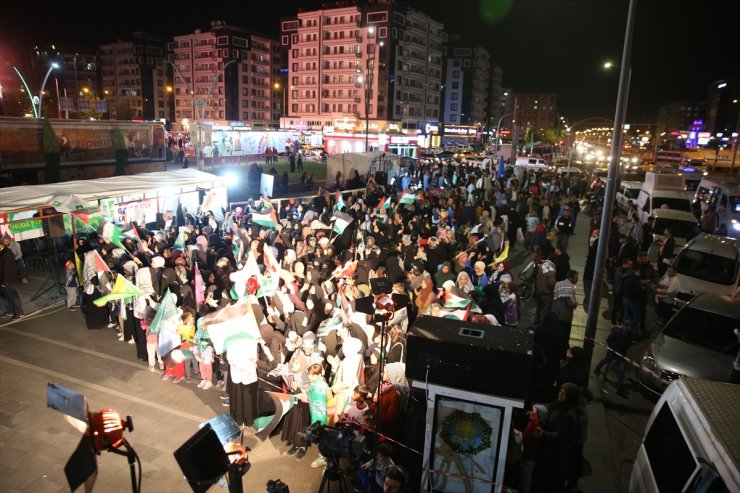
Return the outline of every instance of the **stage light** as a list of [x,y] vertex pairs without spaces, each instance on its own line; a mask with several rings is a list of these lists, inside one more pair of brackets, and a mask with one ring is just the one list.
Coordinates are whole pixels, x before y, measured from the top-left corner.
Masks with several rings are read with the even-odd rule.
[[239,179],[238,175],[236,173],[232,172],[228,172],[223,175],[223,179],[227,187],[233,187],[238,185]]
[[91,431],[95,448],[97,452],[104,450],[110,450],[118,448],[124,441],[124,430],[128,428],[129,431],[134,431],[130,415],[126,420],[121,419],[120,415],[114,410],[110,409],[105,409],[92,414],[91,419]]

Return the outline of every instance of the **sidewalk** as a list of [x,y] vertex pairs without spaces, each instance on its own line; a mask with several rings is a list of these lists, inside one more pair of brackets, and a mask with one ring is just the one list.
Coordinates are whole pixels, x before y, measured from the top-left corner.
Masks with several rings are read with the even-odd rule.
[[[606,352],[599,342],[604,343],[611,330],[611,321],[600,315],[598,318],[593,357],[589,371],[589,385],[594,397],[589,407],[589,421],[588,436],[583,453],[585,458],[584,467],[584,475],[579,482],[579,489],[589,493],[612,493],[619,490],[618,485],[622,483],[620,471],[620,458],[614,446],[610,446],[610,437],[608,432],[606,410],[601,390],[603,386],[593,375],[593,369]],[[574,312],[570,342],[570,346],[583,346],[587,318],[587,314],[582,307],[582,302],[585,297],[583,275],[588,252],[589,218],[588,214],[580,214],[577,219],[574,235],[569,239],[568,252],[571,268],[579,273],[579,280],[576,291],[576,297],[581,305]],[[602,289],[602,299],[598,311],[602,314],[608,305],[608,293]]]

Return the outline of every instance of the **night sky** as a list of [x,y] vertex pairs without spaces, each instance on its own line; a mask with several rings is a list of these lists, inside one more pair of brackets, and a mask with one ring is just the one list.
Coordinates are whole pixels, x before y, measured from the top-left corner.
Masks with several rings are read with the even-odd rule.
[[[405,0],[405,4],[412,5],[444,23],[447,33],[462,33],[491,52],[493,61],[503,68],[505,87],[520,91],[556,92],[558,96],[560,113],[571,121],[594,116],[613,117],[620,70],[605,71],[602,66],[605,61],[619,62],[623,49],[628,0],[561,1],[557,0]],[[114,2],[84,0],[52,3],[38,0],[5,1],[0,11],[0,71],[7,71],[6,61],[23,64],[18,55],[38,43],[97,45],[129,38],[132,31],[142,31],[163,37],[191,32],[196,28],[208,29],[210,20],[220,19],[269,35],[278,35],[280,17],[294,15],[299,7],[308,10],[321,6],[319,1],[262,0],[235,2],[190,1],[160,2],[133,0]],[[683,99],[706,100],[708,82],[723,78],[740,77],[740,2],[719,0],[694,1],[637,0],[632,56],[632,79],[628,112],[629,122],[653,122],[659,105]]]

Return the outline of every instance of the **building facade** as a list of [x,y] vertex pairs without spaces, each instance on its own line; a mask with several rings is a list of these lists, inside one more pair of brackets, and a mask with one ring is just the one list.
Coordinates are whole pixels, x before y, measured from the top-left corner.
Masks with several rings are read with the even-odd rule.
[[514,94],[516,101],[515,119],[517,127],[524,130],[528,128],[533,128],[537,132],[541,132],[557,127],[558,114],[557,103],[557,95],[554,93],[528,93],[518,92]]
[[179,121],[188,120],[199,120],[215,122],[238,121],[253,128],[277,127],[280,112],[278,92],[274,90],[275,67],[279,67],[280,52],[276,41],[227,24],[222,21],[212,21],[210,31],[195,30],[192,34],[177,36],[169,43],[170,63],[174,67],[173,78],[175,118]]
[[445,69],[443,123],[485,126],[489,107],[491,64],[490,55],[487,50],[477,46],[471,46],[458,39],[453,39],[450,43]]
[[[166,118],[168,114],[166,95],[167,68],[165,62],[165,40],[140,33],[134,33],[132,40],[101,45],[98,50],[102,90],[97,96],[104,99],[110,119],[130,120],[141,119],[150,121]],[[93,99],[92,104],[97,104]]]
[[379,132],[417,129],[422,121],[440,119],[442,60],[445,50],[446,37],[443,26],[418,11],[399,8],[391,1],[379,0],[361,5],[349,2],[326,9],[298,13],[295,17],[281,19],[281,44],[287,48],[287,109],[284,126],[291,128],[364,132]]
[[682,100],[659,106],[658,110],[657,125],[657,134],[685,131],[690,130],[694,127],[696,122],[704,120],[706,112],[706,103],[697,101]]

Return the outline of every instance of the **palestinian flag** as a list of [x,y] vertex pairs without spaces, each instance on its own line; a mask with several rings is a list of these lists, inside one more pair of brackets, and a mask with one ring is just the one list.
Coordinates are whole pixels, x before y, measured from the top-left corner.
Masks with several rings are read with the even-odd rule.
[[227,306],[209,314],[201,318],[203,324],[209,335],[214,347],[216,353],[221,354],[232,344],[241,340],[258,340],[261,338],[258,326],[252,308],[251,303],[245,300]]
[[159,334],[165,324],[175,332],[180,321],[180,313],[176,305],[177,298],[176,295],[172,294],[168,288],[153,320],[149,328],[149,333],[154,334]]
[[353,218],[347,214],[342,212],[337,212],[334,216],[334,222],[333,231],[338,234],[342,234],[349,225],[353,222]]
[[458,320],[463,321],[467,321],[469,320],[471,308],[472,304],[468,304],[465,309],[441,309],[440,312],[442,318],[446,318]]
[[77,232],[94,231],[98,231],[101,225],[105,223],[105,219],[102,213],[98,213],[90,214],[78,212],[73,212],[72,215],[75,221],[75,229]]
[[141,241],[141,240],[140,236],[136,227],[132,227],[131,229],[122,233],[124,236],[133,239],[137,241]]
[[94,254],[95,264],[95,270],[98,275],[103,272],[111,273],[107,263],[103,259],[100,254],[97,250],[93,250]]
[[339,212],[340,211],[347,206],[343,200],[342,194],[338,191],[336,193],[336,208]]
[[109,294],[105,295],[100,298],[93,300],[93,302],[96,306],[101,307],[109,301],[118,300],[123,300],[137,296],[142,294],[140,290],[124,277],[123,275],[119,274],[116,279],[115,285]]
[[340,314],[332,319],[328,319],[322,322],[317,329],[316,336],[320,338],[328,335],[331,331],[336,330],[343,325],[343,318]]
[[271,202],[269,198],[266,194],[263,194],[261,198],[261,202],[264,208],[271,208],[273,207]]
[[124,248],[122,244],[123,236],[121,229],[112,223],[106,223],[103,228],[103,232],[102,235],[105,240],[116,246],[120,248]]
[[411,194],[405,191],[399,200],[398,205],[405,204],[414,204],[414,203],[417,198],[415,194]]
[[269,273],[274,277],[278,276],[281,268],[280,264],[275,257],[272,252],[270,246],[265,243],[263,247],[263,260],[266,268]]
[[255,212],[252,213],[252,222],[264,227],[271,229],[274,229],[278,224],[277,217],[274,208],[270,207],[269,211],[264,209],[259,213]]
[[261,417],[254,420],[254,426],[257,431],[256,435],[264,442],[277,427],[283,418],[296,403],[296,397],[290,394],[270,391],[268,392],[274,404],[275,414],[271,416]]
[[449,291],[445,290],[444,299],[443,298],[445,308],[465,308],[469,306],[473,301],[469,298],[465,297],[463,293],[457,288],[453,286]]
[[376,209],[390,209],[391,205],[391,201],[389,196],[385,196],[381,201],[376,207]]

